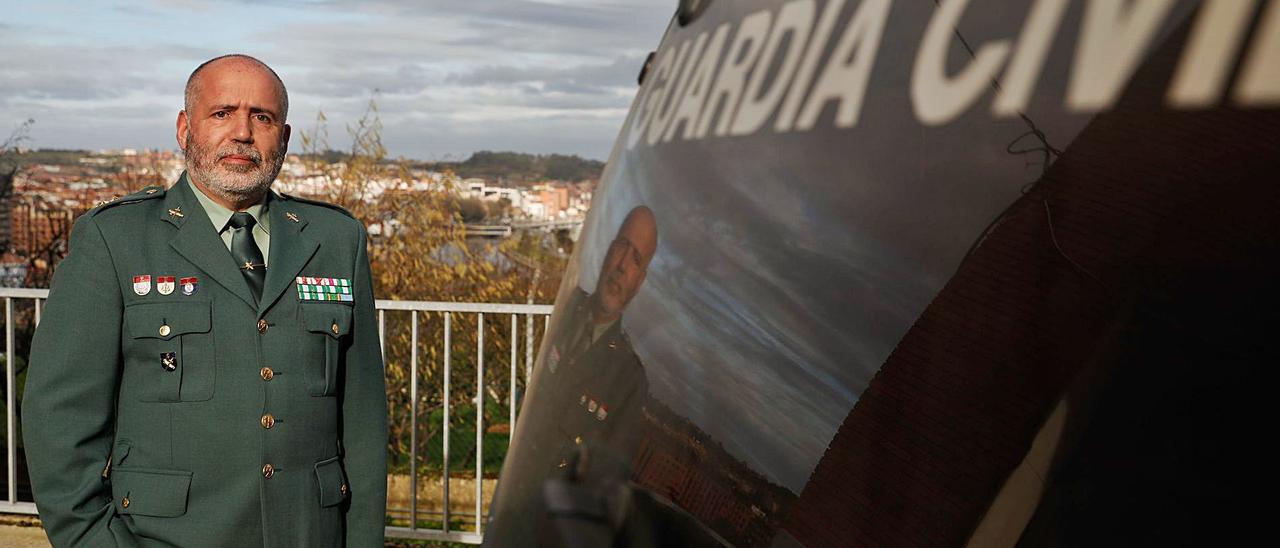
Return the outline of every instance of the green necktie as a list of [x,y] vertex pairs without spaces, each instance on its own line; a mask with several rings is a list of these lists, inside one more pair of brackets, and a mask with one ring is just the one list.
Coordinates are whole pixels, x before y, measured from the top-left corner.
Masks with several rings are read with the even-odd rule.
[[234,230],[230,250],[251,290],[256,303],[260,300],[265,282],[266,266],[261,251],[257,245],[253,236],[252,231],[257,221],[251,215],[245,212],[236,212],[230,217],[229,224]]

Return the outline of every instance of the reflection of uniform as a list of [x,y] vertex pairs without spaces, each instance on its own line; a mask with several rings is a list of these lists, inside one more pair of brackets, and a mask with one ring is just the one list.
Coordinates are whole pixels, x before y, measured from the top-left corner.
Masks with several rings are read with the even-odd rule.
[[576,289],[567,306],[560,333],[553,334],[547,357],[549,375],[544,379],[555,393],[554,402],[549,410],[561,438],[561,456],[562,460],[577,444],[586,444],[594,450],[602,450],[627,464],[634,455],[637,436],[635,431],[648,393],[648,384],[641,362],[633,350],[628,337],[621,330],[621,318],[597,333],[597,327],[590,319],[590,298],[580,289]]
[[26,447],[37,504],[52,541],[58,545],[129,546],[340,546],[382,545],[385,509],[385,395],[364,229],[359,222],[331,206],[280,196],[269,197],[270,251],[260,306],[184,176],[168,193],[157,186],[86,213],[75,225],[69,256],[60,264],[32,349],[23,413]]

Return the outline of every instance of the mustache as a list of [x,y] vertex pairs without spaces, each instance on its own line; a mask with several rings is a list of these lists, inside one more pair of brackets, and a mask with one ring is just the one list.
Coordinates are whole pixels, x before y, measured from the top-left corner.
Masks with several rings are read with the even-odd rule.
[[220,160],[229,156],[242,156],[247,158],[256,164],[260,164],[262,160],[262,156],[259,151],[248,145],[238,146],[221,147],[217,152],[217,158]]

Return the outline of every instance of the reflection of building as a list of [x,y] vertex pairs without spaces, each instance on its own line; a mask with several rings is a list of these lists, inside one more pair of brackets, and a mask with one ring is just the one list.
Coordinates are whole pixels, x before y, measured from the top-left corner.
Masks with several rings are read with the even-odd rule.
[[660,403],[651,399],[647,406],[641,431],[642,440],[633,464],[632,480],[642,486],[668,499],[735,545],[757,546],[767,545],[796,495],[771,482],[729,454],[702,430]]

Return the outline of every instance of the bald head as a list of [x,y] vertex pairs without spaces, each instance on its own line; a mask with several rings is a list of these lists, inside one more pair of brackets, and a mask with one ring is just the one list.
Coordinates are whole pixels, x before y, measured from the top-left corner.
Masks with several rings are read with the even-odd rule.
[[646,276],[648,266],[656,251],[657,241],[657,229],[656,220],[651,210],[644,206],[638,206],[630,211],[622,223],[607,252],[593,299],[595,312],[594,318],[597,323],[604,323],[616,320],[630,301],[638,292]]
[[618,237],[627,239],[635,245],[643,258],[643,266],[645,270],[656,251],[657,239],[657,231],[656,220],[651,210],[645,206],[639,206],[632,209],[625,218],[619,229]]
[[261,70],[269,74],[278,86],[280,101],[279,109],[282,122],[286,120],[289,104],[287,90],[283,82],[276,72],[263,62],[251,56],[240,54],[228,54],[211,59],[201,64],[192,72],[187,81],[184,92],[184,111],[191,111],[194,106],[203,86],[203,76],[207,69],[224,64],[235,64],[253,70]]
[[280,171],[287,151],[291,127],[284,121],[288,104],[285,88],[276,73],[256,59],[242,55],[230,55],[217,58],[203,64],[193,72],[187,84],[184,110],[178,113],[175,137],[184,154],[189,179],[199,190],[225,207],[239,211],[261,201]]

